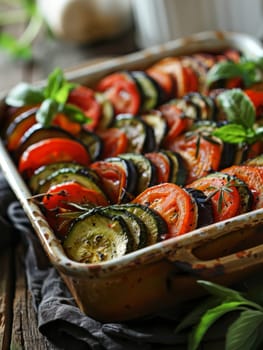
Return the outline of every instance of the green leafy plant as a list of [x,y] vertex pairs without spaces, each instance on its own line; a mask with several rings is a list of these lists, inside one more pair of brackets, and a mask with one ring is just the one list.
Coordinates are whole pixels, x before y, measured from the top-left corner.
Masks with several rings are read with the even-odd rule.
[[22,24],[25,25],[25,29],[23,30],[22,34],[16,36],[5,31],[0,32],[0,49],[8,53],[12,57],[19,59],[27,60],[31,59],[33,55],[32,50],[32,44],[34,40],[37,36],[44,24],[44,20],[38,10],[38,8],[35,0],[1,0],[0,5],[5,6],[5,9],[2,9],[0,15],[0,27],[2,26]]
[[43,87],[38,87],[25,83],[21,83],[16,86],[10,91],[5,100],[6,104],[15,107],[19,107],[27,105],[36,105],[40,104],[40,106],[36,113],[36,118],[39,123],[46,127],[48,127],[52,122],[56,114],[61,113],[65,114],[70,120],[82,124],[87,123],[91,120],[79,108],[71,104],[67,103],[68,96],[70,92],[76,85],[66,80],[61,69],[57,68],[48,76],[47,85]]
[[240,89],[230,89],[232,90],[227,90],[221,93],[217,98],[220,107],[226,115],[229,123],[223,126],[216,129],[213,133],[214,136],[218,137],[224,141],[235,144],[240,143],[252,144],[259,140],[263,140],[263,127],[259,127],[255,125],[256,120],[256,116],[255,109],[252,103],[244,92]]
[[262,81],[263,63],[263,57],[253,60],[242,57],[240,61],[241,62],[224,61],[220,62],[212,67],[208,72],[206,79],[206,84],[209,86],[219,81],[226,80],[233,78],[241,78],[243,84],[245,88],[249,87],[254,84]]
[[201,303],[188,314],[183,319],[176,328],[174,332],[179,333],[183,330],[194,327],[189,336],[188,347],[189,350],[197,350],[207,332],[213,324],[229,313],[235,313],[236,316],[226,331],[225,350],[257,350],[262,348],[263,340],[263,306],[254,300],[259,296],[258,301],[262,302],[263,283],[259,281],[253,282],[254,286],[251,292],[244,293],[207,281],[200,280],[196,282],[204,287],[211,296]]

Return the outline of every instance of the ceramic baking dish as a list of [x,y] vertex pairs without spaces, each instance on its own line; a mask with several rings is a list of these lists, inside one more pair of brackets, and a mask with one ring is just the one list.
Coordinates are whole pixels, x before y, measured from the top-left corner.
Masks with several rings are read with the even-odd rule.
[[[221,283],[228,284],[241,279],[252,270],[263,268],[263,209],[256,210],[236,217],[230,220],[214,224],[142,249],[131,253],[121,258],[97,264],[84,264],[75,262],[67,258],[59,241],[50,228],[41,212],[34,202],[29,199],[31,195],[2,142],[0,142],[0,165],[11,187],[20,201],[38,236],[46,253],[65,281],[81,310],[98,320],[107,321],[115,321],[126,320],[152,314],[168,308],[174,307],[181,302],[200,295],[204,292],[196,284],[196,279],[208,279]],[[211,32],[203,32],[189,37],[173,41],[138,52],[82,68],[67,74],[67,78],[91,86],[100,78],[111,72],[122,69],[143,69],[159,59],[171,55],[178,55],[209,50],[220,50],[229,47],[238,49],[246,55],[253,58],[263,56],[263,49],[260,42],[246,35],[235,33]]]

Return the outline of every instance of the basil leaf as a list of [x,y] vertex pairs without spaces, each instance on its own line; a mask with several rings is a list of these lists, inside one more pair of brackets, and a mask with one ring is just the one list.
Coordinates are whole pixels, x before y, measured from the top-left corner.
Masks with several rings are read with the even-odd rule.
[[230,299],[238,301],[247,301],[242,295],[240,292],[235,290],[218,284],[208,281],[202,280],[198,280],[197,283],[201,285],[204,288],[211,294],[217,297],[230,300]]
[[71,104],[66,104],[64,105],[60,105],[60,112],[61,112],[68,116],[71,121],[80,123],[81,124],[87,124],[91,122],[91,118],[88,117],[82,110],[75,106]]
[[20,107],[29,104],[27,105],[32,105],[41,103],[44,99],[43,90],[40,88],[34,87],[31,85],[27,83],[20,83],[10,91],[5,100],[5,102],[9,105],[16,107]]
[[214,308],[207,311],[202,317],[199,323],[195,328],[191,334],[190,334],[188,346],[189,350],[196,350],[200,344],[204,336],[207,331],[218,319],[224,315],[229,312],[241,310],[244,302],[242,301],[232,301],[230,302],[226,302]]
[[187,314],[177,326],[175,329],[175,333],[179,333],[182,330],[186,328],[191,327],[198,322],[203,314],[208,310],[214,307],[219,304],[222,300],[221,298],[220,298],[211,297],[207,298],[202,302],[197,305],[191,312]]
[[225,113],[229,121],[233,123],[239,124],[247,128],[252,128],[254,124],[255,120],[255,109],[252,103],[245,93],[240,89],[232,89],[223,92],[217,97],[217,101]]
[[213,135],[219,138],[225,142],[232,143],[237,144],[235,143],[240,143],[248,141],[247,140],[247,132],[245,128],[242,125],[238,124],[228,124],[216,129],[213,133]]
[[228,61],[224,61],[219,63],[215,65],[209,70],[207,75],[206,82],[208,86],[215,82],[219,80],[228,79],[236,77],[242,77],[243,73],[243,71],[241,67],[237,64],[233,62]]
[[76,87],[77,85],[78,84],[70,83],[64,83],[64,84],[56,94],[55,99],[58,103],[60,103],[65,104],[68,98],[70,91]]
[[62,87],[64,83],[64,76],[62,71],[60,68],[56,68],[49,76],[48,78],[47,85],[44,90],[44,94],[46,98],[55,98],[57,93]]
[[263,313],[259,311],[251,310],[246,310],[241,313],[239,317],[228,329],[226,336],[226,350],[256,350],[261,343],[262,345],[263,339],[263,335],[262,331],[263,323]]
[[15,58],[23,59],[24,60],[28,60],[32,58],[32,51],[29,45],[26,45],[18,42],[18,40],[13,36],[7,33],[0,33],[0,48],[5,51],[11,55]]
[[58,112],[59,106],[54,100],[50,99],[46,99],[41,105],[36,114],[36,120],[45,127],[51,126],[50,125],[54,117]]

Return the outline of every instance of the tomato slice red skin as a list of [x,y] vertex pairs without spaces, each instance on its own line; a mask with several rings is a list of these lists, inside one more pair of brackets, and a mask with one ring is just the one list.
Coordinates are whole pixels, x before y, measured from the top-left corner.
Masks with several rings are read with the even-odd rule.
[[[201,178],[188,185],[187,187],[196,189],[200,190],[208,196],[214,193],[211,197],[213,212],[214,222],[219,222],[233,217],[239,214],[240,202],[240,196],[238,190],[233,182],[233,185],[228,185],[229,192],[221,189],[228,184],[228,179],[216,175],[214,176],[209,176]],[[220,193],[222,197],[221,207],[219,203],[220,197]],[[216,189],[219,191],[215,193]]]
[[123,72],[117,72],[107,76],[100,81],[97,87],[97,91],[101,92],[110,100],[113,105],[116,115],[122,113],[130,113],[135,115],[139,112],[141,105],[141,95],[139,90],[134,80],[127,74]]
[[79,142],[71,139],[61,138],[54,138],[42,140],[28,147],[22,154],[19,160],[18,168],[20,173],[26,176],[32,175],[35,170],[41,166],[61,161],[61,162],[72,161],[84,165],[88,166],[90,163],[90,157],[88,152],[86,148]]
[[100,120],[101,114],[101,106],[97,100],[95,96],[95,94],[93,90],[87,87],[80,85],[71,91],[68,97],[67,103],[73,104],[74,105],[80,108],[84,112],[87,117],[91,119],[88,123],[83,126],[88,130],[93,131],[94,131],[98,125]]
[[116,128],[107,128],[109,129],[102,130],[97,132],[98,136],[102,139],[103,144],[101,158],[103,159],[111,157],[117,156],[122,153],[125,153],[128,147],[128,138],[124,131],[120,129]]
[[217,142],[213,142],[201,137],[198,144],[198,135],[193,135],[190,137],[186,137],[184,133],[175,139],[169,145],[169,149],[180,154],[184,160],[187,168],[188,176],[186,182],[187,184],[208,174],[214,171],[219,170],[221,157],[223,149],[223,143],[218,138]]
[[72,212],[77,211],[70,203],[80,204],[90,204],[93,206],[107,206],[108,202],[105,196],[101,193],[91,189],[87,188],[76,182],[71,181],[69,182],[62,183],[51,186],[49,190],[42,200],[42,207],[44,208],[46,217],[48,222],[53,230],[61,237],[65,236],[67,232],[72,219],[70,216],[66,217],[59,214],[64,214]]
[[197,205],[195,201],[189,193],[179,186],[172,183],[163,183],[149,188],[144,191],[131,202],[146,205],[155,210],[160,214],[167,223],[168,227],[168,232],[164,239],[166,239],[187,233],[197,227]]
[[157,181],[158,184],[162,183],[169,182],[170,169],[170,165],[168,160],[166,156],[160,152],[149,152],[151,153],[146,153],[145,156],[147,158],[152,162],[156,169],[156,173]]
[[127,181],[127,177],[125,172],[126,171],[116,164],[101,160],[103,161],[98,161],[91,164],[90,167],[92,169],[96,172],[99,177],[101,181],[101,185],[107,196],[112,204],[117,204],[122,202],[122,199],[125,192]]

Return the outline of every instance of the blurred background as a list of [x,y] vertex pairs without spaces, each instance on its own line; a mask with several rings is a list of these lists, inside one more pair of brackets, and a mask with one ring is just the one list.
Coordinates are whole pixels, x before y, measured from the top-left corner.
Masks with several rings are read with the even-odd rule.
[[142,0],[0,0],[0,90],[5,91],[20,81],[35,81],[45,78],[56,67],[69,70],[110,57],[125,54],[170,40],[197,32],[208,30],[225,30],[246,33],[258,38],[263,39],[263,0]]

